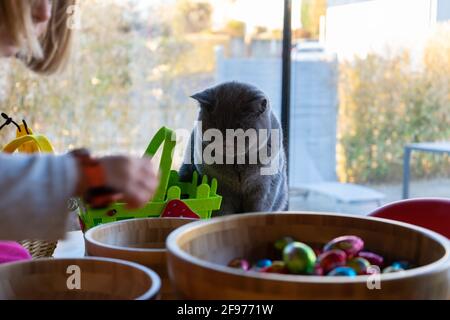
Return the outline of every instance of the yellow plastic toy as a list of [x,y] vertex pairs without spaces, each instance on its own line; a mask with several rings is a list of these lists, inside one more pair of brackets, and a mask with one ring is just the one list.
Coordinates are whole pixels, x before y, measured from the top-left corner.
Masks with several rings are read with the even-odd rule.
[[3,152],[12,154],[16,151],[29,154],[34,153],[54,153],[53,147],[49,141],[46,136],[33,134],[32,130],[24,124],[19,125],[20,129],[21,130],[17,129],[16,138],[5,146],[3,149]]

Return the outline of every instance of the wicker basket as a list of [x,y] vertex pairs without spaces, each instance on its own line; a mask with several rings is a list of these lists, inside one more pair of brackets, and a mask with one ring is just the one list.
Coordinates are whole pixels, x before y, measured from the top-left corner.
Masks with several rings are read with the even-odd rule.
[[46,258],[52,257],[55,250],[57,246],[57,241],[51,242],[44,241],[40,240],[22,240],[24,241],[19,241],[20,244],[29,251],[33,259],[37,259]]

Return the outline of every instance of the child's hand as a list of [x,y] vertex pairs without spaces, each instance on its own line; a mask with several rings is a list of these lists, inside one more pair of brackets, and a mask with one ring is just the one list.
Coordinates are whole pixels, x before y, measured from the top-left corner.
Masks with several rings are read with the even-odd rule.
[[99,159],[105,170],[106,182],[107,186],[112,188],[121,194],[121,198],[120,200],[127,203],[129,209],[136,209],[145,206],[149,200],[153,197],[159,182],[158,172],[149,158],[135,158],[120,156],[111,156]]
[[[109,201],[118,201],[127,202],[127,209],[136,209],[145,206],[153,196],[159,183],[159,179],[157,170],[154,166],[150,158],[137,158],[121,156],[111,156],[97,159],[103,169],[104,181],[104,187],[114,190],[115,193]],[[82,169],[80,167],[80,177],[77,189],[77,195],[84,195],[88,190],[88,177],[85,176]]]

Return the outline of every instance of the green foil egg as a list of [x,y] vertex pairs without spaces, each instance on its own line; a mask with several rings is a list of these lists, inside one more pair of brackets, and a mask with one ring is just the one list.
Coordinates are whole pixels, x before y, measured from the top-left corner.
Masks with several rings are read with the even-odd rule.
[[362,275],[366,274],[368,269],[371,265],[370,262],[363,258],[359,257],[351,259],[347,262],[347,266],[350,267],[355,270],[358,275]]
[[283,261],[285,262],[286,266],[291,273],[298,274],[314,274],[314,269],[315,263],[317,258],[312,248],[305,244],[300,242],[293,242],[287,245],[286,245],[283,251]]
[[291,237],[284,237],[282,238],[277,240],[274,245],[275,249],[276,249],[282,252],[287,245],[296,241]]

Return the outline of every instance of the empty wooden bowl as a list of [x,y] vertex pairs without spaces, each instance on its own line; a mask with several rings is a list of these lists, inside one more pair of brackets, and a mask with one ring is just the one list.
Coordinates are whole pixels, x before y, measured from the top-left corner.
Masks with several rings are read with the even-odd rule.
[[113,259],[95,258],[82,258],[78,259],[46,259],[0,265],[0,299],[23,300],[149,300],[158,298],[161,283],[157,274],[146,267],[133,263]]
[[197,220],[181,218],[149,218],[147,219],[133,219],[100,225],[87,231],[85,235],[85,245],[87,255],[114,258],[135,262],[146,266],[157,272],[161,278],[162,282],[161,294],[163,299],[175,299],[168,275],[166,251],[165,242],[167,237],[171,232],[179,227]]
[[[268,213],[260,214],[236,215],[181,227],[170,235],[167,240],[169,271],[170,277],[180,298],[191,299],[445,299],[449,298],[450,276],[450,247],[447,239],[431,231],[408,224],[375,218],[333,214],[303,213]],[[240,257],[254,261],[259,259],[274,256],[274,241],[285,236],[291,236],[302,242],[314,245],[322,245],[334,238],[343,235],[356,235],[364,240],[366,249],[383,255],[386,259],[407,260],[415,263],[418,267],[405,271],[374,276],[338,277],[298,275],[288,275],[247,271],[227,267],[228,261]],[[375,288],[378,282],[380,289]]]

